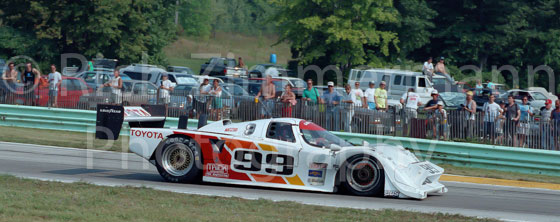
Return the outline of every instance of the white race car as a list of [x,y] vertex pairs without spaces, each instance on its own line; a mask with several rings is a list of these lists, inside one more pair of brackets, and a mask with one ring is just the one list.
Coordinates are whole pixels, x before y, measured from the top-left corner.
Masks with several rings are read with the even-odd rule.
[[[382,144],[371,145],[366,142],[359,146],[355,146],[334,135],[315,124],[301,119],[287,118],[268,119],[239,123],[233,123],[228,120],[217,121],[196,130],[160,128],[163,124],[142,123],[143,119],[147,121],[165,121],[164,118],[154,117],[141,107],[121,108],[125,113],[124,121],[130,122],[130,150],[153,163],[163,178],[170,182],[193,183],[198,181],[326,192],[337,192],[339,188],[359,196],[380,196],[424,199],[430,194],[445,193],[448,189],[438,181],[444,170],[429,162],[421,162],[410,152],[402,147]],[[101,112],[123,116],[117,111],[105,107]],[[100,117],[98,112],[98,123],[103,122]],[[118,121],[111,120],[111,125]]]

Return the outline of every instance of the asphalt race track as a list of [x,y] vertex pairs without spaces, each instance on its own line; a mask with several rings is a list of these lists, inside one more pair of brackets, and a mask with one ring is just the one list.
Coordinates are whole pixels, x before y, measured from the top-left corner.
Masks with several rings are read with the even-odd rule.
[[253,187],[234,186],[219,184],[177,184],[164,182],[152,165],[134,154],[65,148],[0,142],[0,174],[6,174],[29,178],[67,182],[81,181],[99,185],[114,186],[128,185],[133,186],[142,186],[180,193],[256,199],[262,198],[277,201],[294,201],[306,204],[329,206],[357,208],[380,209],[388,208],[424,212],[458,213],[469,216],[490,217],[510,221],[560,221],[560,191],[508,187],[451,182],[443,182],[449,189],[449,193],[436,196],[431,196],[424,200],[408,200],[349,196],[345,195],[294,191]]

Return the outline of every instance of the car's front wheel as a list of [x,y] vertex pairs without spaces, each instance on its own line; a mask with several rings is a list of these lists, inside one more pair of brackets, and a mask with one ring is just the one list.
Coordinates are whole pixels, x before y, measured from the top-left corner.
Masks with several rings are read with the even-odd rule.
[[191,139],[182,137],[173,137],[165,140],[164,145],[156,151],[156,167],[161,176],[166,180],[172,182],[190,183],[199,182],[202,174],[202,155],[199,147],[195,141]]
[[385,180],[384,171],[381,164],[373,157],[366,155],[356,155],[346,160],[341,168],[340,175],[340,180],[346,190],[355,195],[362,196],[382,196]]

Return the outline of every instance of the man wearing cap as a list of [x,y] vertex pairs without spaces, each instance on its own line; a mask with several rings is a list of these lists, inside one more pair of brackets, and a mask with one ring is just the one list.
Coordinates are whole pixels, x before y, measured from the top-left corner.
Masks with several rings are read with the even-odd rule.
[[353,104],[357,107],[364,107],[365,109],[365,105],[366,103],[364,93],[362,89],[360,87],[360,82],[355,82],[355,87],[352,91],[352,93],[354,93],[356,97],[356,102]]
[[375,100],[375,81],[370,81],[369,86],[369,88],[365,91],[364,95],[366,102],[364,108],[368,108],[370,110],[374,110],[376,109]]
[[552,101],[548,98],[545,102],[545,107],[541,108],[541,117],[540,121],[541,121],[540,125],[541,131],[541,141],[542,149],[552,149],[552,142],[551,119],[553,109],[552,106]]
[[407,93],[403,94],[400,100],[401,104],[403,104],[405,112],[403,113],[405,114],[404,118],[403,131],[404,135],[402,136],[407,136],[408,134],[408,124],[410,124],[411,119],[416,118],[417,118],[417,112],[418,106],[421,106],[420,98],[418,94],[416,94],[414,88],[410,88]]
[[324,91],[322,98],[322,102],[326,105],[326,126],[327,130],[334,131],[338,131],[339,129],[339,114],[338,105],[340,104],[341,100],[341,96],[338,92],[334,90],[334,82],[330,81],[327,83],[328,89],[325,93]]
[[381,81],[379,88],[376,89],[374,94],[376,109],[382,111],[386,111],[387,109],[387,91],[385,90],[386,84],[386,82],[385,81]]
[[345,132],[352,132],[352,120],[354,113],[354,105],[357,101],[356,94],[352,92],[351,86],[347,83],[345,86],[345,92],[343,96],[342,97],[341,101],[344,105],[342,109],[344,119],[343,123]]
[[438,132],[434,131],[434,135],[436,135],[436,139],[439,139],[439,135],[440,136],[445,139],[446,137],[445,130],[446,132],[447,126],[447,113],[445,109],[444,110],[444,105],[443,101],[438,101],[437,104],[437,108],[435,111],[435,116],[437,128]]
[[435,74],[444,76],[448,81],[448,82],[452,84],[456,82],[455,81],[448,73],[445,67],[444,61],[445,59],[444,57],[440,57],[440,59],[438,63],[436,65],[435,70]]
[[162,75],[162,79],[161,84],[159,90],[159,104],[164,104],[167,111],[167,107],[170,102],[170,92],[173,91],[174,87],[172,82],[168,79],[168,75],[167,73],[163,73]]
[[[431,127],[433,131],[436,132],[436,125],[435,116],[434,114],[438,107],[437,105],[439,101],[438,99],[439,95],[438,91],[434,89],[431,93],[432,98],[433,99],[429,100],[424,109],[427,113],[427,117],[429,125],[433,126]],[[434,139],[436,136],[436,134],[434,133]]]

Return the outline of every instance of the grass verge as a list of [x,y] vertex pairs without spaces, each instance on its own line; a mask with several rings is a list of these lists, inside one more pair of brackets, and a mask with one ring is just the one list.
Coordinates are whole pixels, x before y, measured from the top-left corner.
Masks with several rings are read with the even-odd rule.
[[[10,127],[6,127],[0,126],[0,141],[22,143],[54,146],[91,149],[105,150],[121,152],[128,152],[128,136],[122,136],[116,141],[96,140],[94,135],[84,133],[26,128]],[[444,164],[439,164],[445,169],[445,173],[457,175],[481,177],[512,180],[551,183],[560,184],[560,177],[541,175],[527,174],[484,169],[455,166]],[[88,144],[88,139],[93,140],[93,144]]]
[[225,198],[180,194],[144,188],[120,187],[104,187],[81,183],[70,183],[48,182],[18,178],[10,176],[0,176],[0,217],[0,221],[431,221],[493,221],[493,220],[438,213],[431,214],[392,210],[365,210],[304,205],[292,202],[275,202],[267,200],[248,200],[237,198]]

